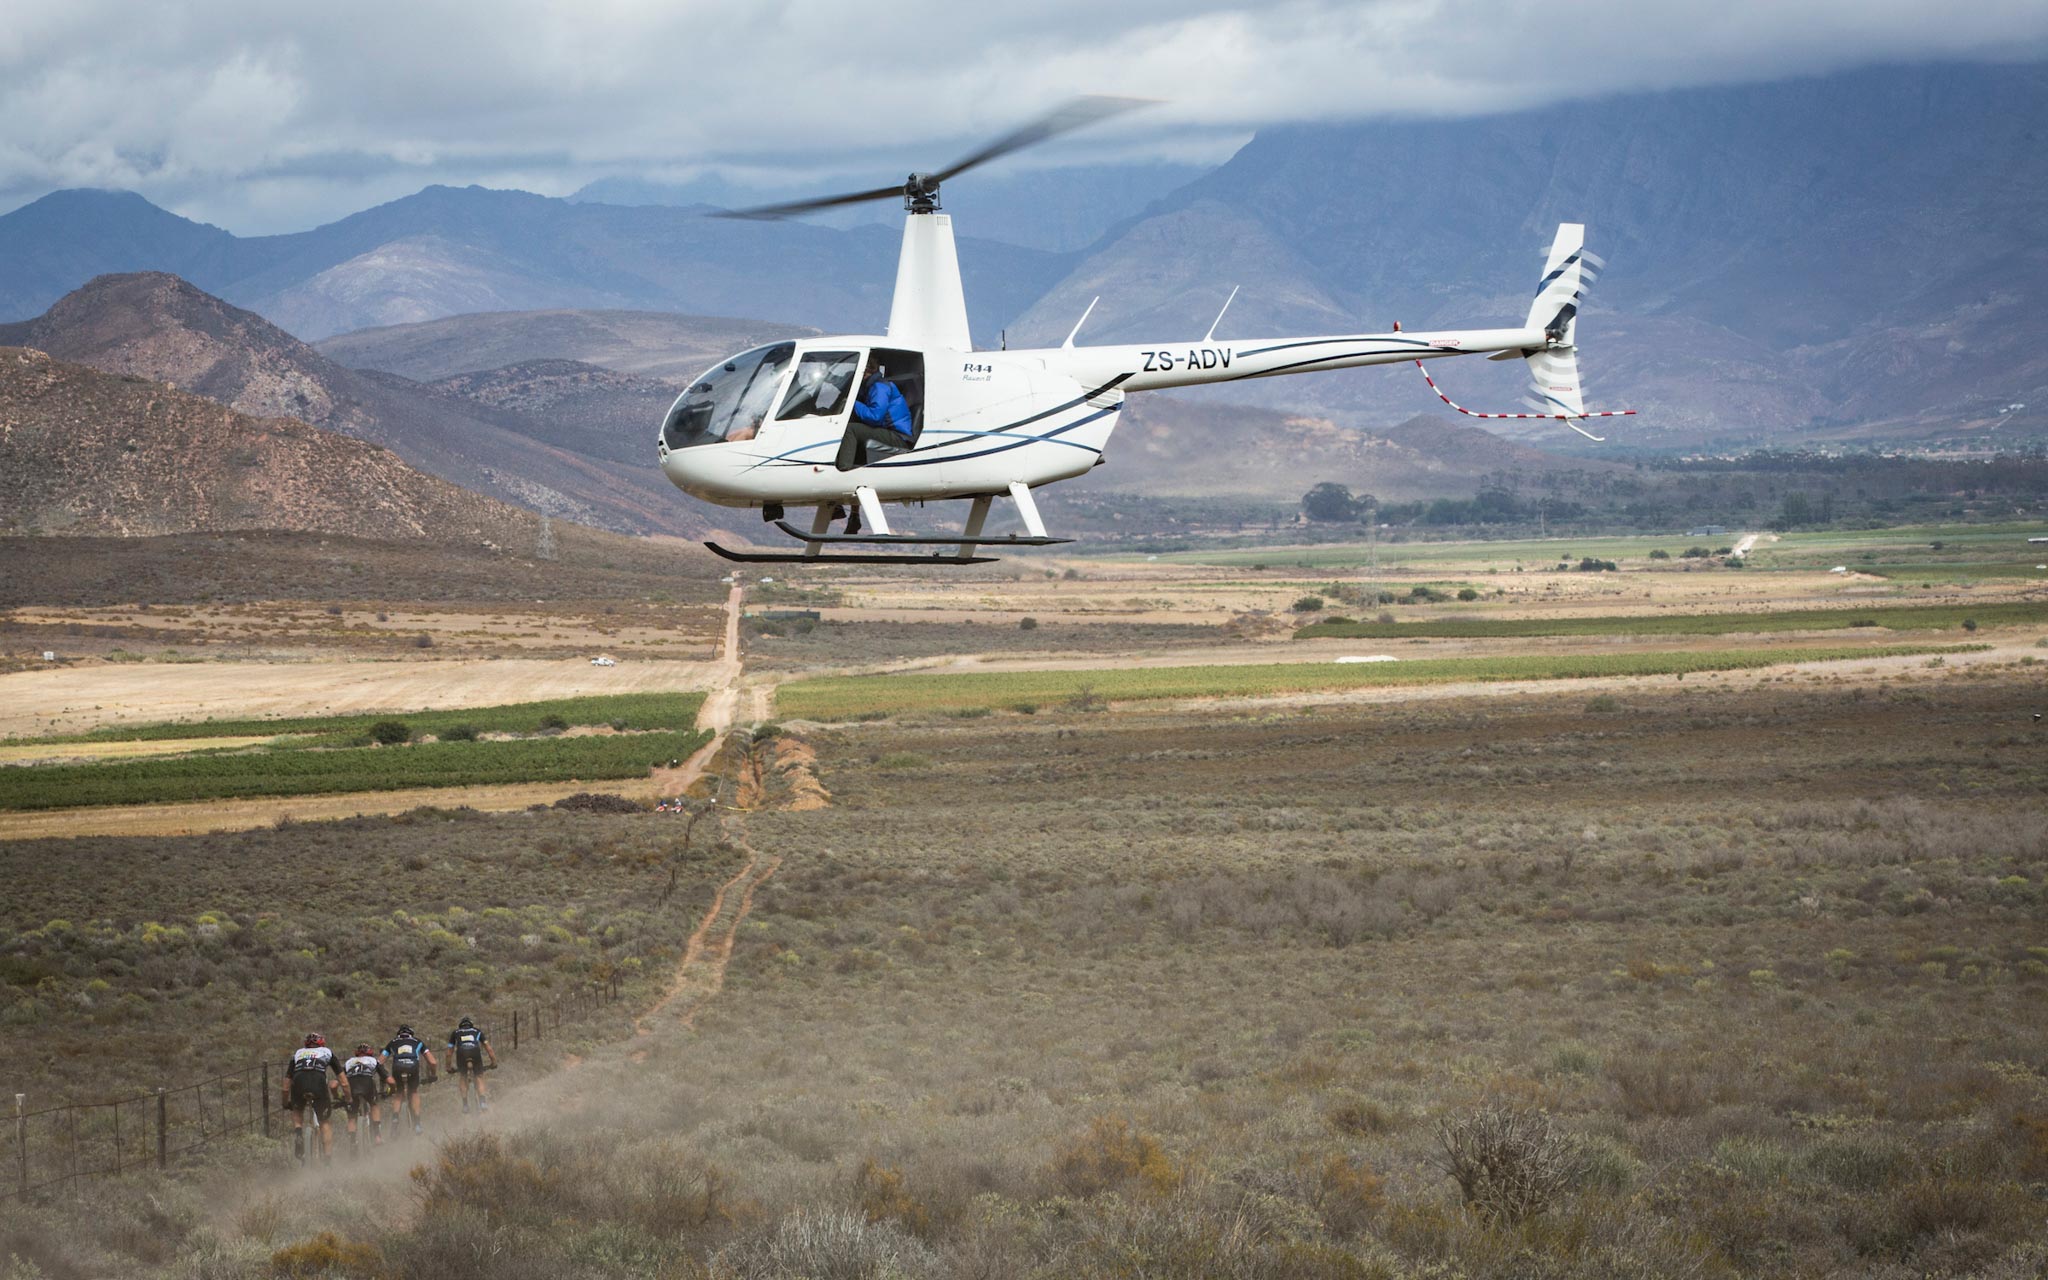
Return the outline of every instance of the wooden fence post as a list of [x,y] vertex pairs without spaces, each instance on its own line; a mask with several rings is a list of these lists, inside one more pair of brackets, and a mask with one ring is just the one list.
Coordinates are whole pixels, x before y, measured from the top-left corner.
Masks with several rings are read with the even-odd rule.
[[270,1102],[271,1098],[269,1063],[267,1059],[261,1062],[261,1109],[263,1135],[266,1139],[272,1137],[272,1126]]
[[24,1197],[28,1190],[27,1130],[25,1112],[25,1093],[17,1093],[15,1097],[17,1116],[17,1148],[19,1160],[19,1191]]
[[512,1047],[515,1052],[518,1050],[520,1041],[520,1011],[515,1009],[512,1016]]
[[167,1168],[167,1092],[162,1086],[157,1091],[157,1131],[158,1165],[160,1171]]

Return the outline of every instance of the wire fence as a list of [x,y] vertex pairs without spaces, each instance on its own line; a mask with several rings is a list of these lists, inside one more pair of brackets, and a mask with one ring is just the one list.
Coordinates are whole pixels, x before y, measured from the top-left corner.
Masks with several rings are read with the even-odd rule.
[[[41,1193],[58,1194],[84,1180],[152,1167],[167,1171],[180,1157],[244,1133],[286,1139],[293,1128],[282,1097],[286,1079],[282,1056],[200,1080],[114,1100],[30,1108],[28,1094],[14,1094],[14,1114],[0,1134],[0,1203]],[[504,1055],[555,1037],[562,1028],[620,1000],[619,979],[617,975],[576,989],[553,1002],[485,1010],[484,1024],[497,1036],[492,1047]]]

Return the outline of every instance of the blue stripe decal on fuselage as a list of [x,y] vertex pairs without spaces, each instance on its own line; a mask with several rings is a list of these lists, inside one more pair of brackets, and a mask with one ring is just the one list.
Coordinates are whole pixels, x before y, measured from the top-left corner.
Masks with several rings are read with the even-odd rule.
[[[1105,408],[1042,435],[1017,438],[1011,443],[970,453],[954,454],[943,457],[909,457],[872,463],[868,466],[873,469],[932,465],[983,457],[1036,443],[1054,443],[1076,448],[1099,455],[1102,451],[1092,446],[1054,438],[1079,427],[1119,411],[1122,405]],[[996,438],[1009,434],[1001,432],[979,432],[963,438],[983,437]]]
[[1235,355],[1240,359],[1266,353],[1309,346],[1351,343],[1370,340],[1398,343],[1410,346],[1426,348],[1429,344],[1425,340],[1386,335],[1367,334],[1319,338],[1283,343],[1251,349],[1239,348]]
[[[1127,381],[1133,374],[1126,373],[1071,400],[1045,410],[985,431],[945,428],[934,428],[940,431],[958,431],[957,438],[926,447],[933,450],[949,447],[976,438],[1013,438],[1016,443],[974,453],[892,462],[871,462],[870,466],[907,466],[974,458],[1040,441],[1053,442],[1099,454],[1100,450],[1073,442],[1053,438],[1121,408],[1121,403],[1043,435],[1014,437],[1014,428],[1025,426],[1081,405]],[[770,465],[799,466],[818,464],[798,459],[798,455],[817,449],[830,449],[835,455],[842,438],[813,442],[779,454],[761,458],[746,469],[751,470]]]

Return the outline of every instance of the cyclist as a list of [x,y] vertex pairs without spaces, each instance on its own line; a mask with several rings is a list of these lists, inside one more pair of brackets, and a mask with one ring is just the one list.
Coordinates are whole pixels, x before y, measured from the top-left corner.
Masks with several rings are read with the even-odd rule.
[[332,1134],[328,1121],[333,1101],[329,1078],[330,1072],[338,1081],[342,1076],[342,1067],[319,1032],[306,1034],[302,1047],[295,1051],[287,1063],[288,1105],[294,1116],[294,1154],[302,1161],[307,1157],[304,1133],[305,1108],[310,1105],[313,1109],[320,1140],[320,1153],[323,1164],[331,1160]]
[[462,1110],[468,1112],[468,1093],[473,1082],[477,1095],[479,1113],[488,1109],[487,1095],[482,1077],[486,1055],[491,1069],[496,1069],[495,1054],[484,1031],[476,1026],[470,1017],[463,1016],[456,1029],[449,1034],[447,1044],[453,1055],[453,1065],[461,1081]]
[[348,1086],[347,1107],[347,1125],[352,1156],[358,1153],[358,1118],[364,1118],[371,1130],[374,1147],[382,1144],[379,1104],[390,1078],[390,1072],[381,1059],[375,1055],[371,1045],[366,1042],[357,1045],[352,1056],[343,1063],[343,1073]]
[[409,1025],[400,1025],[396,1035],[384,1048],[381,1055],[388,1065],[393,1088],[390,1114],[394,1124],[400,1123],[409,1101],[414,1134],[421,1134],[419,1091],[422,1060],[430,1069],[439,1069],[435,1057]]

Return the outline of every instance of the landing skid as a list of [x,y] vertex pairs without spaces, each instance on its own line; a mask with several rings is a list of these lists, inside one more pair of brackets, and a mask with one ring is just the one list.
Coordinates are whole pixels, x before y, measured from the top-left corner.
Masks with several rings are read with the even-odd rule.
[[[748,563],[808,564],[825,563],[858,564],[968,565],[991,562],[997,557],[968,554],[970,549],[989,546],[1032,547],[1059,545],[1073,540],[1049,536],[1025,483],[1013,482],[1007,487],[1026,528],[1022,535],[983,536],[983,528],[996,494],[974,495],[963,532],[957,536],[898,534],[890,530],[883,507],[872,487],[858,486],[853,495],[861,516],[872,533],[834,534],[827,532],[831,520],[843,513],[837,503],[822,503],[816,510],[810,531],[801,530],[779,517],[773,521],[778,530],[804,544],[800,552],[740,552],[707,541],[704,546],[726,560]],[[885,547],[943,546],[956,549],[950,553],[902,554],[878,553],[824,554],[824,547],[846,545]]]
[[891,545],[1007,546],[1032,547],[1066,544],[1075,540],[1046,536],[1012,535],[988,536],[885,534],[823,534],[804,531],[783,520],[774,521],[777,527],[790,536],[808,544],[832,544],[855,543]]
[[[715,554],[727,560],[746,563],[819,564],[873,564],[956,565],[992,562],[1000,558],[989,556],[964,556],[937,554],[807,554],[800,552],[740,552],[727,549],[714,542],[705,542],[705,546]],[[950,545],[958,543],[958,539],[921,539],[918,541],[937,541]]]

